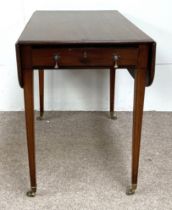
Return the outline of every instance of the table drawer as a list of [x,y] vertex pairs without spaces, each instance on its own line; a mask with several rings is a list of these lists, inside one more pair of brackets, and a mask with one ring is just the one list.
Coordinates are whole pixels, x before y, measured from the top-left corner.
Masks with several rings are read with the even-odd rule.
[[36,67],[54,68],[87,67],[108,67],[112,66],[116,64],[119,68],[121,67],[134,66],[137,64],[138,50],[138,48],[134,47],[130,48],[37,48],[33,48],[32,53],[32,63],[33,67],[38,68]]

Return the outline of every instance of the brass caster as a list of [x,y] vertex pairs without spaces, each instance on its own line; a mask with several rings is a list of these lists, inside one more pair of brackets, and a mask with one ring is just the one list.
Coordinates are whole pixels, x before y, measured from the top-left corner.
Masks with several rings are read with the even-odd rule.
[[31,190],[26,193],[27,196],[30,197],[35,197],[36,195],[36,187],[32,187]]
[[32,191],[29,191],[25,194],[29,197],[35,197],[36,193]]
[[110,118],[113,120],[117,120],[117,117],[116,112],[110,112]]
[[128,187],[127,188],[126,193],[127,195],[131,195],[135,194],[135,193],[137,186],[138,185],[134,184]]
[[38,116],[36,119],[41,121],[44,120],[44,116],[42,115],[43,116]]

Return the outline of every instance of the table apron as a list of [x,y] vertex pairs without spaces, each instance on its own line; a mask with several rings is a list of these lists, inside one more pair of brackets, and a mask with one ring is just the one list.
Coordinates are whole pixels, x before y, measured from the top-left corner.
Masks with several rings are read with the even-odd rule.
[[[122,68],[133,67],[137,65],[138,52],[138,48],[132,47],[128,48],[45,48],[41,49],[33,48],[32,51],[32,64],[33,68],[38,68],[42,67],[48,69],[54,69],[57,62],[59,68],[106,68],[114,66],[115,64],[114,56],[118,57],[117,63],[118,67]],[[56,62],[55,57],[59,59]]]

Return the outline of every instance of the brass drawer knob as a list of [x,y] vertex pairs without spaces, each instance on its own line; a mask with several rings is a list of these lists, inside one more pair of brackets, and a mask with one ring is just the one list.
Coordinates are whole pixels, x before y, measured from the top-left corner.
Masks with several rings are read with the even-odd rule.
[[114,63],[114,67],[115,69],[119,67],[118,65],[119,57],[121,57],[117,55],[113,55],[113,60],[115,64]]
[[84,59],[87,59],[88,57],[88,55],[86,51],[84,51],[83,56]]
[[54,54],[54,58],[55,64],[54,68],[57,69],[59,68],[58,62],[60,58],[60,56],[56,54],[55,56]]
[[81,55],[81,57],[79,57],[80,64],[81,63],[86,65],[87,63],[88,65],[89,60],[88,59],[88,55],[87,51],[83,51]]

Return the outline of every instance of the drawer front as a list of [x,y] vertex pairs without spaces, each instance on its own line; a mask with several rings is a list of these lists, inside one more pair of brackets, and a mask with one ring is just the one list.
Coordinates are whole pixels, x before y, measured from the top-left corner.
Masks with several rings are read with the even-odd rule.
[[[43,49],[39,48],[40,49],[34,48],[32,51],[32,64],[34,68],[40,67],[49,68],[57,68],[88,67],[110,67],[115,65],[116,63],[119,68],[131,66],[135,66],[137,63],[138,52],[138,48],[131,48],[41,48]],[[115,60],[116,55],[117,56],[117,60],[115,62]]]

